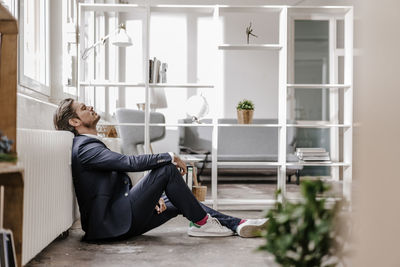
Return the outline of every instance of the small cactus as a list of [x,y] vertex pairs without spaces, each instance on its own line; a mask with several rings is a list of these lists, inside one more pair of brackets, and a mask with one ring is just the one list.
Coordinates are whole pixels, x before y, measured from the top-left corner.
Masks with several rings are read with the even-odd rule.
[[255,108],[255,107],[252,101],[251,100],[243,99],[243,100],[239,102],[237,106],[237,110],[254,110]]

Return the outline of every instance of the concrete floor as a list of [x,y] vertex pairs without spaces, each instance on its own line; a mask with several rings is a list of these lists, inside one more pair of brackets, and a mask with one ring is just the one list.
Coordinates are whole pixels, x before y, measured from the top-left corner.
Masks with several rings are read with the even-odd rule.
[[[136,237],[126,241],[97,244],[91,244],[80,242],[83,232],[78,221],[71,229],[69,236],[64,239],[57,239],[26,265],[29,266],[102,266],[167,266],[171,267],[180,266],[244,266],[248,267],[257,266],[275,266],[272,255],[264,251],[260,252],[256,249],[265,242],[262,238],[255,238],[245,239],[237,236],[218,238],[194,238],[187,235],[188,222],[184,217],[180,216],[171,220],[160,227],[149,232],[142,236]],[[270,177],[261,183],[218,183],[218,197],[223,198],[268,198],[273,199],[276,188],[276,178]],[[233,210],[225,211],[227,214],[241,218],[260,218],[265,216],[266,211],[254,211],[246,210],[248,206],[243,207],[237,207],[241,210]],[[287,186],[288,197],[300,197],[299,186],[292,183]],[[338,196],[341,192],[341,184],[337,183],[332,187]],[[210,184],[205,183],[209,188],[207,194],[211,195]]]
[[[107,243],[91,244],[80,242],[83,233],[78,222],[70,231],[69,236],[64,239],[57,239],[26,265],[31,267],[36,266],[105,266],[109,267],[116,266],[224,266],[276,266],[271,255],[264,251],[257,251],[258,247],[264,243],[264,238],[242,238],[238,236],[211,238],[201,238],[189,237],[187,233],[188,222],[184,217],[180,216],[171,220],[165,224],[141,236],[132,238],[126,241]],[[228,211],[227,214],[243,218],[255,218],[262,217],[264,213],[252,211]]]

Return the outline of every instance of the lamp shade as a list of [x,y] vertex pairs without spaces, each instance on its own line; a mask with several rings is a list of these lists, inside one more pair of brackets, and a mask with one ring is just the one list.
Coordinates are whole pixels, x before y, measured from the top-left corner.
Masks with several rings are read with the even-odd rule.
[[112,43],[113,45],[121,47],[127,47],[132,45],[132,41],[130,36],[127,34],[125,29],[124,28],[120,28],[118,31],[118,32],[114,38],[113,37]]
[[166,95],[164,89],[164,88],[155,87],[151,87],[150,90],[150,105],[151,109],[157,109],[166,108],[168,107],[167,102]]
[[186,102],[186,112],[191,118],[192,116],[192,120],[199,123],[199,120],[208,114],[209,110],[209,106],[207,101],[205,97],[201,95],[194,95],[189,98]]

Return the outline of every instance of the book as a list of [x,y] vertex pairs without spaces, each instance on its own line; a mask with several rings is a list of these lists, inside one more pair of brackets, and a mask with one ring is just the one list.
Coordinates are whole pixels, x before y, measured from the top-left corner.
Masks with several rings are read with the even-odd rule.
[[154,73],[153,75],[154,69],[154,62],[151,58],[149,61],[149,83],[153,83],[153,77]]
[[295,155],[299,158],[300,161],[307,162],[314,162],[318,161],[325,162],[325,163],[331,160],[330,157],[329,152],[328,152],[323,148],[297,148],[296,151]]
[[153,83],[159,83],[160,81],[160,77],[159,72],[160,74],[160,69],[161,61],[159,60],[155,57],[153,59],[154,63],[153,64],[154,67],[153,68]]
[[321,157],[325,156],[329,156],[329,152],[296,152],[296,155],[299,157],[308,156],[312,156],[316,157],[321,156]]
[[296,148],[296,152],[326,152],[325,148]]
[[163,63],[161,64],[160,75],[160,81],[158,82],[165,83],[167,82],[167,78],[166,74],[168,66],[168,64],[167,63]]
[[321,160],[315,161],[311,161],[299,160],[300,163],[331,163],[333,162],[329,160],[325,161],[319,161]]
[[323,161],[330,160],[330,157],[328,156],[324,156],[326,157],[299,157],[299,159],[306,161]]

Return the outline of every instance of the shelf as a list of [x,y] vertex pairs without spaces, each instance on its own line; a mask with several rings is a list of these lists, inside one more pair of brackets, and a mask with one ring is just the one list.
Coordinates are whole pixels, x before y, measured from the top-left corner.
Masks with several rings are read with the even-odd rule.
[[[341,197],[334,197],[329,196],[325,197],[316,197],[316,200],[325,200],[325,203],[328,204],[333,204],[339,201],[343,200],[343,198]],[[304,201],[304,198],[296,197],[293,198],[289,197],[286,200],[294,203]]]
[[80,3],[79,5],[82,11],[86,11],[107,12],[130,12],[139,11],[144,14],[145,14],[146,8],[145,6],[136,4],[113,4],[85,3]]
[[[149,125],[150,127],[155,126],[174,127],[212,127],[215,125],[208,123],[203,123],[199,124],[195,123],[191,124],[187,123],[149,123]],[[146,124],[144,123],[102,123],[100,124],[99,122],[98,126],[143,126]]]
[[[277,201],[274,199],[219,199],[216,201],[218,204],[219,205],[259,205],[272,205],[276,203]],[[208,204],[212,204],[215,202],[211,199],[207,199],[202,203]]]
[[335,84],[287,84],[288,89],[289,88],[308,89],[317,89],[334,88],[341,88],[346,89],[351,87],[351,85]]
[[[195,123],[150,123],[149,126],[154,126],[177,127],[212,127],[215,125],[211,123],[199,123],[201,124]],[[262,127],[269,128],[279,128],[283,126],[276,124],[216,124],[217,127],[239,127],[250,128],[257,127],[264,128]],[[287,127],[310,128],[326,128],[337,127],[350,128],[350,125],[332,124],[321,125],[319,124],[288,124]],[[99,123],[98,126],[143,126],[146,124],[142,123]]]
[[153,87],[172,88],[214,88],[214,85],[210,84],[204,84],[188,83],[178,84],[180,83],[175,84],[175,83],[159,83],[155,84],[149,84],[149,87]]
[[307,123],[305,124],[287,124],[287,127],[305,128],[332,128],[336,127],[341,128],[350,128],[351,126],[352,125],[340,124],[333,124],[325,123],[327,124],[319,123]]
[[[141,36],[144,44],[141,48],[143,57],[142,71],[148,74],[147,63],[149,49],[152,45],[149,24],[153,16],[181,15],[187,13],[191,16],[202,16],[216,24],[210,34],[211,41],[218,50],[216,55],[210,53],[210,58],[216,67],[216,83],[212,80],[205,80],[206,83],[188,83],[184,78],[174,82],[149,84],[148,78],[135,80],[138,82],[125,82],[111,81],[102,76],[102,80],[82,81],[78,83],[83,92],[78,92],[80,97],[85,97],[85,87],[98,89],[102,87],[119,88],[127,87],[132,90],[155,88],[176,88],[171,90],[186,90],[190,88],[214,88],[210,92],[214,94],[215,99],[219,100],[220,94],[216,91],[223,90],[224,78],[218,73],[224,70],[223,55],[232,53],[249,54],[279,53],[277,75],[280,90],[278,98],[279,106],[278,114],[279,120],[269,121],[260,121],[261,124],[239,124],[234,121],[224,121],[215,114],[212,119],[208,118],[204,123],[181,123],[177,119],[167,120],[172,123],[152,123],[148,120],[137,123],[111,123],[105,122],[99,126],[137,127],[141,132],[150,128],[150,132],[157,127],[170,127],[175,131],[179,129],[192,129],[183,127],[210,127],[203,129],[212,132],[213,150],[211,179],[212,197],[207,198],[205,203],[236,208],[251,209],[255,207],[262,208],[276,203],[276,199],[265,199],[269,196],[264,196],[260,199],[219,199],[218,184],[218,168],[238,168],[271,169],[278,170],[276,188],[281,188],[285,192],[285,179],[282,175],[285,169],[292,169],[301,166],[319,166],[332,167],[331,176],[339,178],[340,166],[344,170],[340,175],[344,181],[351,181],[352,136],[348,133],[341,137],[341,132],[349,133],[354,125],[351,121],[352,111],[352,99],[351,92],[353,85],[350,78],[353,77],[351,56],[343,63],[349,77],[345,84],[314,84],[290,84],[287,73],[293,63],[287,60],[288,52],[286,48],[291,37],[288,31],[288,25],[293,14],[299,14],[301,19],[315,19],[322,15],[325,18],[346,20],[345,25],[352,26],[353,22],[353,8],[341,6],[303,6],[271,5],[250,5],[245,1],[241,1],[242,5],[202,5],[201,1],[194,5],[184,3],[178,4],[149,3],[140,0],[137,4],[97,4],[83,3],[79,4],[79,18],[78,27],[85,31],[96,30],[96,27],[84,27],[87,21],[83,18],[93,12],[106,12],[110,14],[121,12],[130,12],[132,19],[139,19],[143,22]],[[279,135],[278,143],[280,156],[285,153],[287,147],[286,138],[289,134],[287,130],[294,130],[298,128],[325,128],[335,130],[331,133],[340,139],[337,141],[333,140],[334,145],[343,150],[343,155],[350,155],[340,161],[334,156],[335,162],[287,162],[286,156],[277,158],[269,157],[263,157],[253,158],[246,162],[242,158],[226,157],[230,162],[218,157],[218,140],[221,136],[221,131],[225,129],[229,132],[235,129],[222,127],[237,127],[247,129],[253,128],[258,132],[269,129]],[[344,114],[345,120],[319,121],[307,121],[303,120],[291,121],[286,121],[287,100],[288,88],[301,89],[326,89],[335,95],[343,88],[345,105]],[[220,28],[220,20],[224,18],[238,18],[243,16],[252,17],[253,14],[260,16],[271,16],[277,22],[264,28],[276,28],[279,33],[278,40],[259,40],[257,44],[246,44],[245,41],[229,43],[229,36],[225,38]],[[345,27],[345,37],[351,41],[346,53],[352,53],[351,43],[353,36],[352,27]],[[82,60],[78,57],[78,81],[86,79],[84,75],[79,79],[81,73],[85,74],[85,70],[81,71]],[[150,134],[147,130],[145,144],[145,149],[148,153],[150,149]],[[349,190],[344,182],[343,187],[344,196],[350,200]],[[105,94],[107,101],[114,101]],[[338,111],[342,108],[338,106],[334,111]],[[232,52],[222,52],[228,49]],[[89,23],[97,23],[90,20]],[[239,35],[240,29],[236,29]],[[193,70],[189,69],[190,75]],[[151,98],[147,97],[148,103]]]
[[288,7],[288,11],[289,10],[291,14],[301,14],[305,15],[316,14],[327,14],[340,15],[342,16],[353,8],[354,7],[348,6],[291,6],[293,7]]
[[[119,87],[146,87],[145,83],[125,82],[121,82],[99,81],[92,81],[84,82],[86,81],[83,81],[79,82],[80,87],[81,86],[92,86]],[[214,88],[214,85],[210,84],[206,84],[186,83],[159,83],[155,84],[149,84],[149,87],[153,87],[172,88]]]
[[191,12],[211,14],[215,11],[215,6],[211,5],[155,5],[150,7],[150,11],[153,12],[168,12],[172,13],[174,12],[178,13],[183,12]]
[[271,5],[255,5],[251,6],[247,5],[219,5],[218,8],[219,6],[220,13],[235,12],[241,13],[252,12],[259,12],[257,13],[264,12],[278,12],[287,6]]
[[250,127],[248,128],[257,127],[270,127],[275,128],[282,127],[281,125],[277,124],[219,124],[216,126],[221,127],[245,127],[243,128]]
[[288,162],[287,161],[286,166],[329,166],[351,166],[351,164],[342,162],[306,162]]
[[218,48],[220,50],[279,50],[283,47],[281,45],[277,44],[221,44],[223,45],[219,45]]
[[278,167],[283,165],[277,162],[258,162],[240,161],[241,162],[235,161],[223,161],[225,162],[220,161],[216,163],[219,166],[229,166],[234,165],[241,166],[245,165],[258,166],[273,166]]
[[125,82],[116,82],[102,81],[84,82],[79,82],[80,87],[81,86],[91,86],[98,87],[102,86],[107,87],[145,87],[145,84],[143,83]]

